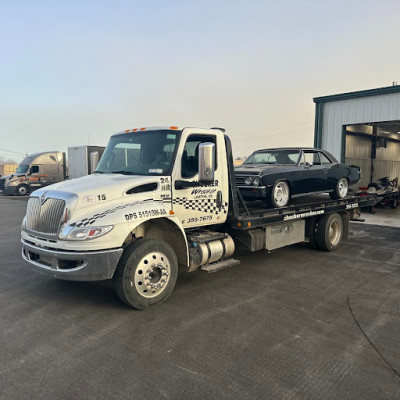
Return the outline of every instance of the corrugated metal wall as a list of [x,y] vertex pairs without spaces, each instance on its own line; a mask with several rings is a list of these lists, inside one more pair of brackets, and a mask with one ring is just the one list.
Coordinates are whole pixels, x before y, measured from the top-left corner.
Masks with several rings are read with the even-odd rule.
[[[370,181],[371,163],[370,157],[371,155],[371,139],[358,136],[348,135],[346,137],[346,154],[345,163],[359,166],[361,169],[362,178],[358,186],[367,186]],[[373,182],[380,178],[387,176],[391,179],[398,177],[400,178],[400,143],[386,141],[386,148],[382,147],[376,149],[376,157],[374,161],[374,165]]]
[[342,143],[342,129],[343,125],[377,122],[396,120],[400,120],[400,93],[394,93],[343,100],[329,101],[323,104],[322,146],[322,148],[331,152],[336,158],[341,159]]
[[346,164],[359,166],[361,169],[361,174],[362,178],[358,185],[359,186],[367,186],[370,181],[371,161],[370,162],[371,150],[371,139],[358,136],[348,135],[346,137],[346,156],[345,160]]

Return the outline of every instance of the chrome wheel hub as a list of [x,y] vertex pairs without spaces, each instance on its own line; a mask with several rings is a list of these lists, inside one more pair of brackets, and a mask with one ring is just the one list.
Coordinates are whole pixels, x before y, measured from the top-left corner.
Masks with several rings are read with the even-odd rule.
[[338,221],[332,221],[332,222],[329,227],[329,240],[332,245],[335,246],[339,243],[341,236],[341,234],[340,225]]
[[343,198],[347,195],[348,189],[348,184],[347,179],[343,178],[339,180],[338,185],[338,191],[341,198]]
[[156,297],[164,291],[170,279],[171,270],[169,261],[166,255],[160,252],[151,252],[141,259],[135,272],[134,283],[137,290],[143,297],[150,298]]
[[274,197],[275,203],[279,206],[285,206],[287,203],[289,199],[289,189],[286,183],[282,182],[280,182],[275,186],[273,195]]

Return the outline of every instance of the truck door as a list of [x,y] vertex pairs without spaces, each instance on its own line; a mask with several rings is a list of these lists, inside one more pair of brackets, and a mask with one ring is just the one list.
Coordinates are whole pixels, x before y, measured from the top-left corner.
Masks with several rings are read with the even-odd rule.
[[[173,210],[181,221],[184,228],[223,223],[226,219],[228,208],[228,193],[223,184],[223,176],[226,175],[226,161],[218,160],[218,146],[223,145],[217,143],[217,136],[209,134],[190,134],[183,145],[180,159],[177,159],[173,174],[172,201]],[[215,152],[216,168],[213,182],[206,186],[199,186],[198,181],[198,153],[199,145],[206,142],[215,144]]]
[[28,174],[27,178],[29,185],[31,188],[31,190],[35,190],[43,186],[42,182],[42,166],[38,165],[30,165],[29,169],[27,174]]

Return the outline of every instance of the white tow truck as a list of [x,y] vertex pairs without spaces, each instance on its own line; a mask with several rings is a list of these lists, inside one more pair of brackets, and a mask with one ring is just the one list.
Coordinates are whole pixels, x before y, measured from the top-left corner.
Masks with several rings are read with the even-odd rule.
[[112,136],[95,172],[88,176],[58,183],[31,193],[21,231],[22,257],[32,267],[58,279],[85,281],[114,279],[117,293],[122,300],[135,308],[142,309],[166,300],[175,286],[179,270],[193,273],[198,268],[212,273],[240,262],[232,258],[237,244],[250,251],[271,250],[295,243],[306,242],[312,247],[332,252],[348,234],[349,220],[356,217],[359,207],[373,205],[374,199],[370,197],[352,197],[339,200],[324,198],[279,209],[251,208],[242,199],[235,185],[231,141],[222,129],[162,127],[125,130]]

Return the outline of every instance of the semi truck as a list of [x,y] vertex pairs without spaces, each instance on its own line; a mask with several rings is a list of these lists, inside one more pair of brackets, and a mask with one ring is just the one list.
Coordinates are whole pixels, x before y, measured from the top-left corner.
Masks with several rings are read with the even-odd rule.
[[32,154],[23,159],[14,173],[0,179],[0,192],[4,195],[13,195],[24,196],[35,190],[52,184],[61,180],[66,179],[66,162],[65,153],[56,151],[51,151]]
[[25,196],[40,188],[68,179],[78,178],[93,173],[104,151],[104,146],[96,146],[82,145],[78,146],[68,147],[68,164],[64,152],[51,151],[32,154],[22,160],[13,174],[0,178],[0,193],[4,195],[12,195]]
[[141,309],[163,302],[171,295],[179,273],[190,273],[200,269],[211,273],[240,263],[234,257],[235,248],[239,247],[248,251],[273,250],[296,243],[307,243],[310,247],[328,251],[334,251],[348,235],[349,220],[358,219],[360,207],[373,204],[373,197],[350,197],[339,200],[320,197],[277,209],[269,209],[244,202],[235,184],[231,141],[222,128],[181,128],[172,127],[131,129],[112,135],[94,174],[73,180],[61,182],[38,190],[31,194],[21,229],[22,257],[29,266],[54,278],[79,281],[113,280],[116,291],[121,300],[134,308]]

